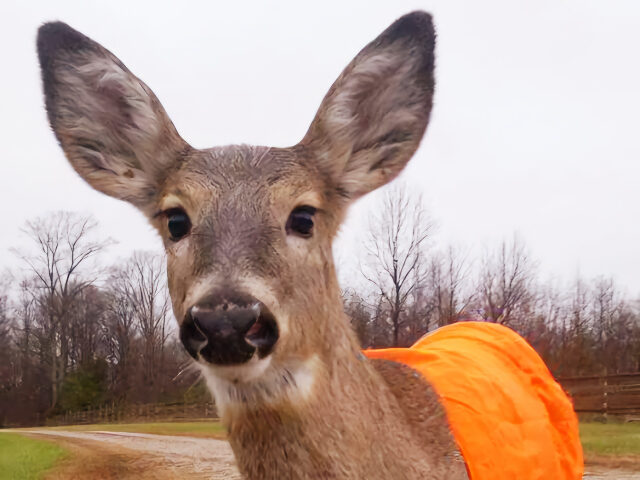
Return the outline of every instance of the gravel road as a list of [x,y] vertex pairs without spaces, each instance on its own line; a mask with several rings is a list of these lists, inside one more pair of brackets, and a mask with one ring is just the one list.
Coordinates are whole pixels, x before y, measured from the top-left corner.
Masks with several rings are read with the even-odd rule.
[[41,430],[31,430],[27,433],[32,434],[108,443],[123,448],[132,450],[156,457],[161,457],[163,464],[178,473],[184,478],[184,473],[192,473],[194,478],[207,478],[213,480],[240,480],[241,477],[236,467],[232,451],[227,441],[179,436],[157,435],[136,433],[110,432],[99,431],[93,432],[84,432]]
[[587,466],[585,470],[584,480],[640,480],[640,471],[635,472],[621,469],[616,469],[594,466]]
[[[176,478],[206,478],[214,480],[240,480],[241,478],[236,468],[233,454],[230,447],[226,441],[220,440],[188,437],[117,432],[84,432],[41,430],[30,430],[30,434],[78,440],[87,440],[93,443],[102,442],[121,448],[133,450],[158,459],[167,468],[175,472]],[[584,480],[640,480],[640,472],[591,466],[586,468]]]

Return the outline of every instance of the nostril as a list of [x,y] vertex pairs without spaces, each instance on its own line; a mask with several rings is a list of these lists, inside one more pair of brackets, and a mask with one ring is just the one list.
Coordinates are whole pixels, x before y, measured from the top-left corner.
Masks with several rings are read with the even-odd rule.
[[190,309],[187,314],[180,328],[179,334],[180,339],[188,353],[194,358],[196,358],[201,349],[207,344],[207,336],[197,324],[194,319],[193,309]]
[[264,308],[257,311],[259,312],[256,320],[245,334],[244,338],[247,343],[256,349],[260,358],[262,358],[270,353],[278,339],[278,329],[275,319],[268,309]]
[[228,309],[228,303],[225,302],[222,307],[223,311],[227,311]]
[[188,320],[192,325],[192,330],[198,333],[202,340],[200,341],[206,341],[208,337],[205,326],[201,323],[204,316],[202,310],[198,306],[194,306],[189,310],[188,315]]

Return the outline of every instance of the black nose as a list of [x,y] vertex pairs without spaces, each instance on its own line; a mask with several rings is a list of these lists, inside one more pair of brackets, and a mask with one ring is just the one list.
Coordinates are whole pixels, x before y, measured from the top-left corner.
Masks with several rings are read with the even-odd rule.
[[273,315],[264,305],[253,297],[227,293],[210,296],[190,308],[180,328],[180,338],[189,354],[194,358],[200,357],[213,364],[224,365],[241,364],[252,358],[255,352],[261,359],[270,353],[278,338],[277,324]]

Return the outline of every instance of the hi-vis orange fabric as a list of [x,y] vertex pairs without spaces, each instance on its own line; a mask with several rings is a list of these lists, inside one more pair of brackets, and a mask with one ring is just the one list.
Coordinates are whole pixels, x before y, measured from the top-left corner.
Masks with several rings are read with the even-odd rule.
[[578,433],[578,422],[571,403],[542,360],[528,343],[511,329],[493,323],[477,322],[459,322],[426,335],[410,348],[398,348],[363,351],[368,358],[385,359],[405,364],[420,372],[435,388],[445,409],[453,434],[467,465],[471,480],[580,480],[583,473],[583,455]]

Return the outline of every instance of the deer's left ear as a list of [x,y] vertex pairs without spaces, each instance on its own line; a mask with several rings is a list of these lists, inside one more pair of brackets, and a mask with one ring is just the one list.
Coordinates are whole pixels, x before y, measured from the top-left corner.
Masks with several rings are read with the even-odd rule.
[[337,191],[348,198],[354,199],[390,181],[400,173],[417,148],[426,128],[432,107],[435,34],[431,16],[423,12],[413,12],[398,19],[377,38],[363,49],[345,69],[327,93],[301,145],[309,150],[319,169],[327,174]]

